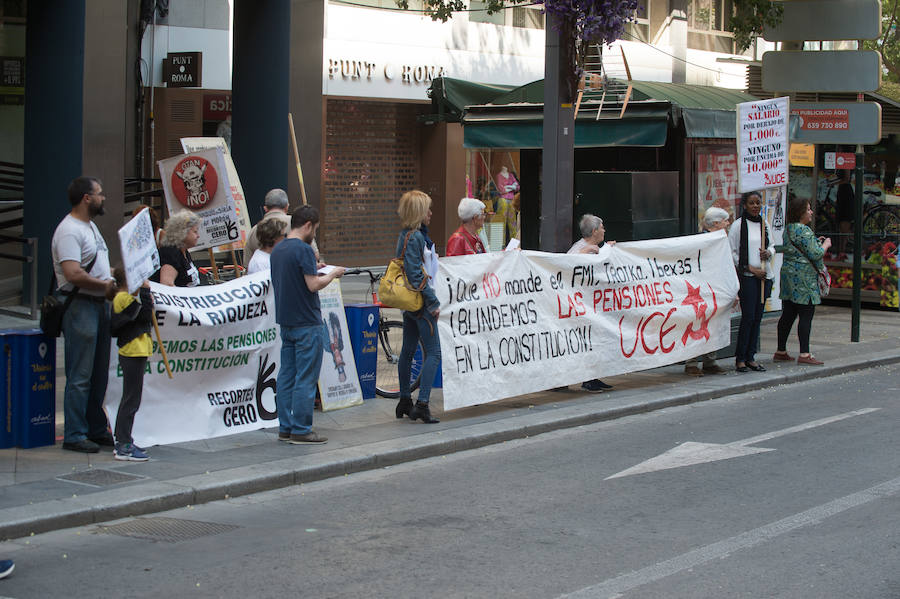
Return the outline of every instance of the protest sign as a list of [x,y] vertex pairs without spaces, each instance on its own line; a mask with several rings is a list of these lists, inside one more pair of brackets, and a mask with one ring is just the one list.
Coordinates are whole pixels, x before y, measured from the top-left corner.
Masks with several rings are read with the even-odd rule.
[[191,153],[205,149],[218,148],[222,150],[228,179],[237,214],[240,239],[232,244],[227,244],[221,249],[240,249],[244,247],[251,228],[248,209],[244,193],[236,168],[225,140],[220,137],[192,137],[180,139],[184,153]]
[[323,412],[362,404],[363,400],[346,320],[339,279],[335,279],[319,292],[319,298],[323,322],[327,331],[324,354],[319,377],[319,388]]
[[[766,189],[764,198],[765,208],[763,215],[766,219],[772,246],[779,246],[783,244],[786,221],[786,187]],[[783,261],[783,253],[777,253],[769,259],[774,276],[771,294],[765,305],[765,311],[777,311],[782,309],[782,302],[780,298],[780,271]]]
[[134,293],[142,284],[146,280],[160,268],[160,261],[150,217],[150,209],[142,210],[136,215],[118,231],[122,255],[122,260],[125,270],[128,289],[128,293]]
[[[268,270],[218,285],[181,288],[150,283],[155,311],[174,378],[168,379],[156,343],[145,372],[141,407],[135,419],[133,434],[138,445],[152,445],[208,438],[277,425],[275,395],[280,353],[279,329],[275,321],[274,298]],[[113,341],[105,406],[111,422],[115,421],[122,385],[117,349]]]
[[598,254],[556,254],[528,251],[503,252],[442,258],[435,288],[441,307],[439,326],[443,368],[445,411],[579,382],[671,364],[724,347],[730,342],[730,314],[739,286],[728,241],[723,231],[682,237],[605,245]]
[[737,104],[737,132],[739,192],[743,193],[773,187],[788,185],[789,157],[789,98],[782,97],[766,100]]
[[220,148],[213,148],[182,155],[159,161],[158,163],[167,204],[170,215],[187,209],[197,215],[201,220],[198,243],[193,250],[217,247],[238,241],[240,237],[237,214],[223,154]]

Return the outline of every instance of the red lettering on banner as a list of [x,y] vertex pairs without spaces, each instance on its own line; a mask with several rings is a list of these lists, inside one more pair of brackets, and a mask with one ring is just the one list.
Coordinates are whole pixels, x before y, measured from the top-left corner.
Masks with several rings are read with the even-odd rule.
[[661,317],[664,315],[660,312],[653,312],[647,319],[641,327],[640,325],[640,331],[641,343],[643,347],[645,352],[649,355],[655,354],[659,347],[656,347],[651,350],[646,343],[646,336],[645,332],[646,328],[654,318],[658,316]]
[[577,316],[582,316],[586,314],[586,310],[582,301],[583,295],[579,292],[575,292],[573,301],[573,296],[566,295],[567,301],[567,312],[563,315],[561,296],[557,295],[558,309],[558,319],[571,318],[573,314]]
[[663,353],[669,353],[674,350],[675,344],[674,340],[667,348],[664,344],[664,339],[666,335],[676,328],[677,325],[672,325],[666,329],[666,324],[671,316],[678,309],[673,307],[668,312],[664,320],[660,329],[660,348]]

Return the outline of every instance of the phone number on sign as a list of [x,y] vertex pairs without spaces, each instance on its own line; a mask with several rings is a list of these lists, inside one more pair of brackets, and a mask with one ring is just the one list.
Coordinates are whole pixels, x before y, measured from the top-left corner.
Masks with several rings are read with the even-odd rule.
[[805,123],[803,128],[808,130],[817,129],[849,129],[849,123],[845,122],[816,122],[814,121]]

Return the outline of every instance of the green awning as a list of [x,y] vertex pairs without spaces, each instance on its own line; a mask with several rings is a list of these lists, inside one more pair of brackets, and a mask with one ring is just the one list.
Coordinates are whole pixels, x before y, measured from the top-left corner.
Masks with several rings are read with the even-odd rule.
[[[467,112],[463,122],[464,148],[511,148],[526,149],[541,148],[543,139],[543,116],[540,106],[523,105],[519,106],[497,107],[481,106]],[[621,119],[609,118],[598,120],[587,114],[577,120],[575,127],[575,148],[626,146],[639,147],[660,147],[665,145],[668,128],[668,110],[657,105],[640,107],[632,116]]]
[[721,138],[728,139],[736,137],[736,110],[682,109],[682,117],[685,125],[686,137],[691,138]]
[[[634,92],[633,100],[653,100],[668,101],[677,106],[688,109],[736,110],[735,104],[759,100],[757,98],[740,90],[698,85],[661,82],[631,81]],[[624,81],[618,81],[622,84],[629,83]]]
[[512,90],[516,86],[508,85],[479,83],[445,77],[440,77],[434,79],[427,93],[431,99],[434,113],[445,115],[445,120],[458,122],[466,106],[490,103],[493,99]]

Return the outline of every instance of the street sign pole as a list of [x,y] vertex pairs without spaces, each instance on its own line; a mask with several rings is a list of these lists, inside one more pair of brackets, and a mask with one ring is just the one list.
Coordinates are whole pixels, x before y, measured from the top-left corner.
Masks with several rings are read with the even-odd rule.
[[859,342],[860,321],[861,313],[861,295],[862,275],[861,271],[862,257],[862,230],[863,208],[864,162],[863,145],[857,145],[856,152],[855,202],[853,257],[853,280],[851,314],[851,342]]

